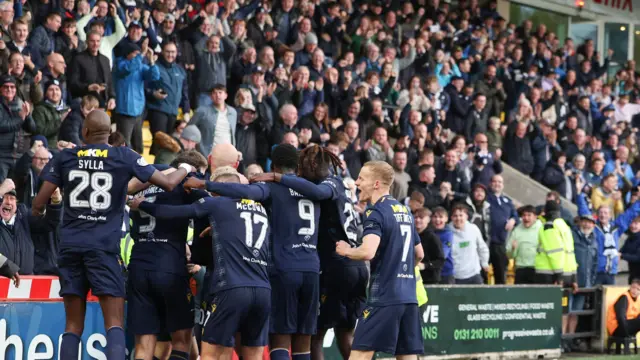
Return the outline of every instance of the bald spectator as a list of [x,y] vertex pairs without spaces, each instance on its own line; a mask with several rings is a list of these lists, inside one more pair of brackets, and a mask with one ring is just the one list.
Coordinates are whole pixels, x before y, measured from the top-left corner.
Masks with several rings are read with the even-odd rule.
[[394,152],[393,149],[389,143],[388,138],[387,130],[382,127],[378,127],[375,131],[372,139],[368,141],[365,145],[365,149],[367,150],[367,159],[370,161],[385,161],[389,163],[393,161]]
[[62,99],[67,105],[71,99],[68,91],[66,79],[65,74],[67,66],[65,60],[61,54],[56,53],[52,53],[47,56],[46,64],[46,68],[42,69],[42,77],[41,84],[43,93],[45,92],[44,85],[56,79],[60,85],[62,93]]
[[285,104],[280,108],[279,113],[279,120],[275,122],[275,123],[271,131],[270,139],[270,145],[276,145],[281,143],[285,133],[290,132],[299,133],[299,129],[297,128],[298,116],[298,111],[294,105],[290,104]]
[[52,157],[46,146],[47,140],[41,136],[34,136],[32,140],[33,141],[31,149],[28,151],[18,160],[12,177],[15,183],[17,196],[19,201],[30,208],[33,199],[40,189],[41,181],[39,176],[42,170]]

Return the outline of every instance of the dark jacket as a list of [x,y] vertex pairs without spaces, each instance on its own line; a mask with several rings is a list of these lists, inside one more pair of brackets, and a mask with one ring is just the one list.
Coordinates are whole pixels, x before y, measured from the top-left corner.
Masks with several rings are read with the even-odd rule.
[[[74,98],[81,97],[88,94],[92,94],[98,98],[103,107],[109,99],[115,99],[115,90],[113,86],[110,65],[108,58],[98,52],[98,56],[92,56],[87,50],[76,55],[69,67],[73,71],[69,71],[68,85],[71,93]],[[106,84],[106,90],[100,93],[92,92],[88,90],[89,85],[94,84]]]
[[445,261],[442,242],[440,241],[439,237],[435,235],[433,231],[427,229],[419,234],[425,255],[421,262],[425,265],[425,269],[420,270],[421,276],[424,284],[435,284],[439,283],[441,278],[440,274]]
[[61,124],[59,132],[58,139],[71,142],[79,146],[83,144],[82,133],[82,126],[84,121],[84,117],[81,110],[78,105],[77,107],[72,107],[72,110],[66,118]]
[[595,286],[598,266],[598,244],[599,242],[598,237],[603,236],[602,232],[594,231],[588,236],[587,236],[574,226],[572,229],[574,245],[575,258],[578,265],[577,274],[577,280],[579,288],[588,287],[586,288]]
[[327,128],[323,126],[322,129],[315,119],[313,112],[307,116],[300,120],[300,121],[297,125],[298,128],[303,129],[309,129],[313,132],[310,141],[310,142],[318,144],[323,145],[319,136],[324,133],[328,133],[331,135],[333,129],[331,127]]
[[488,116],[486,110],[480,111],[482,112],[477,111],[475,107],[471,105],[465,118],[465,135],[470,143],[477,133],[486,133],[488,126]]
[[12,177],[16,187],[15,189],[18,196],[18,202],[24,204],[30,208],[33,200],[37,194],[40,188],[42,182],[39,176],[34,171],[32,167],[32,160],[34,155],[31,151],[27,151],[16,163]]
[[56,149],[58,140],[58,136],[62,121],[61,119],[62,113],[58,111],[54,105],[48,102],[44,101],[37,105],[36,105],[33,111],[33,117],[36,127],[35,135],[41,135],[46,136],[50,149]]
[[31,211],[23,204],[19,204],[16,211],[14,224],[12,228],[0,220],[0,253],[4,255],[19,266],[21,275],[30,275],[34,273],[34,244],[32,240],[32,234],[49,232],[54,230],[59,222],[60,216],[61,206],[48,206],[45,217],[38,217],[31,215]]
[[549,161],[545,169],[541,182],[545,186],[552,190],[557,191],[561,196],[565,196],[567,189],[567,182],[565,177],[565,173],[564,169],[561,169],[560,166],[552,161]]
[[506,93],[504,89],[498,90],[496,87],[497,79],[491,82],[487,82],[487,80],[483,78],[475,83],[475,92],[485,94],[487,101],[485,111],[489,116],[499,116],[504,106],[506,98]]
[[208,92],[217,84],[227,85],[227,72],[230,67],[229,62],[236,51],[236,46],[231,39],[225,36],[221,38],[221,48],[220,52],[214,54],[207,50],[202,50],[197,54],[196,65],[197,76],[195,85],[197,92]]
[[151,90],[162,89],[169,95],[164,100],[159,100],[152,96],[147,97],[147,108],[176,116],[178,113],[178,108],[182,107],[183,113],[188,113],[191,109],[189,99],[189,91],[187,83],[187,74],[183,67],[175,63],[169,64],[161,58],[157,61],[156,65],[159,71],[160,79],[156,81],[150,86]]
[[502,245],[506,243],[508,232],[505,228],[506,223],[511,219],[518,221],[519,218],[512,200],[505,196],[497,196],[489,191],[486,198],[490,205],[490,215],[491,227],[490,242],[496,244]]
[[41,56],[46,56],[50,54],[54,49],[55,43],[55,32],[49,29],[46,26],[42,25],[37,27],[36,27],[30,35],[29,43],[43,55]]
[[439,187],[433,184],[430,185],[426,183],[413,183],[409,188],[408,193],[409,195],[416,191],[420,192],[425,198],[424,205],[425,208],[432,209],[439,206],[443,206],[444,202],[440,195],[439,191]]
[[470,191],[470,184],[468,180],[466,175],[459,165],[456,165],[455,169],[451,171],[447,170],[444,161],[436,167],[436,185],[439,186],[443,181],[449,182],[452,186],[452,191],[454,192],[454,196],[455,200],[464,201]]
[[537,135],[530,133],[525,135],[524,137],[520,138],[516,136],[516,132],[517,122],[515,121],[509,125],[505,139],[504,152],[505,162],[526,175],[530,175],[533,171],[535,163],[531,145],[532,140],[531,137],[535,137]]
[[621,255],[621,259],[628,262],[629,274],[629,279],[640,278],[640,232],[636,233],[630,233],[629,236],[622,247],[620,251]]
[[457,134],[463,134],[465,130],[465,120],[471,106],[471,98],[460,93],[457,90],[451,83],[445,87],[444,91],[448,93],[450,100],[450,106],[444,126]]
[[26,132],[31,132],[35,131],[35,124],[31,116],[29,116],[23,121],[21,117],[15,112],[11,110],[10,106],[4,100],[0,100],[0,158],[13,158],[20,139],[19,131],[22,129]]

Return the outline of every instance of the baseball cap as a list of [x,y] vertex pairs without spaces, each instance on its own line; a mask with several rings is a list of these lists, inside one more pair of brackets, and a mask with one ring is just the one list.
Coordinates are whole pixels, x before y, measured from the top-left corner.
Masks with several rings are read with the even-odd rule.
[[254,105],[252,104],[243,104],[239,107],[242,109],[246,111],[249,111],[256,112],[256,109]]
[[12,76],[7,74],[0,76],[0,86],[2,86],[8,83],[16,84],[16,79]]
[[133,27],[137,27],[142,28],[142,24],[138,21],[132,21],[129,25],[128,27],[129,29]]
[[251,74],[260,73],[264,74],[265,72],[265,71],[261,66],[257,66],[253,68],[252,72],[253,73]]
[[582,220],[587,220],[591,221],[595,223],[597,221],[594,218],[592,214],[583,214],[585,215],[581,215],[580,218]]
[[196,125],[187,125],[183,130],[181,136],[181,138],[192,141],[196,143],[200,143],[201,141],[201,133],[197,127]]
[[604,112],[609,111],[615,111],[615,108],[613,104],[609,104],[609,105],[605,107],[602,111]]
[[13,189],[8,191],[2,196],[11,195],[17,198],[17,193],[15,189]]

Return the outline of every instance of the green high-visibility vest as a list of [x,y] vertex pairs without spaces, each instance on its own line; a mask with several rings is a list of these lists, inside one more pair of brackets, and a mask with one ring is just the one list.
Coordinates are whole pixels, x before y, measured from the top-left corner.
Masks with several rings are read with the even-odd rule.
[[128,266],[130,260],[132,249],[134,245],[134,241],[131,237],[129,233],[127,233],[121,240],[120,248],[121,248],[120,254],[126,268]]
[[415,269],[415,276],[417,280],[416,288],[417,294],[418,306],[422,306],[428,302],[428,298],[426,290],[424,286],[423,281],[421,277],[420,271],[418,266],[416,266]]

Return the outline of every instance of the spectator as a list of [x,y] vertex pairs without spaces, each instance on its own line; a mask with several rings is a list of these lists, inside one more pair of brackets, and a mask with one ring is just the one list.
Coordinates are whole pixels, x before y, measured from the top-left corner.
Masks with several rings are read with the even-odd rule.
[[4,181],[14,166],[17,155],[15,151],[20,140],[19,132],[21,129],[27,132],[34,132],[36,128],[34,121],[30,114],[31,108],[29,104],[24,102],[20,105],[18,111],[13,110],[16,105],[16,79],[9,75],[3,75],[0,79],[0,94],[2,97],[2,105],[0,108],[0,180]]
[[418,265],[422,279],[424,284],[438,284],[441,280],[441,270],[445,261],[444,253],[442,247],[442,243],[439,237],[435,235],[431,229],[428,229],[431,217],[431,211],[424,208],[417,210],[414,216],[416,229],[420,237],[423,248],[426,249],[425,256]]
[[[475,84],[475,90],[479,93],[484,94],[486,103],[485,115],[490,116],[499,116],[503,109],[506,98],[506,93],[503,86],[503,83],[496,78],[497,70],[496,65],[488,65],[486,68],[483,79],[478,80]],[[480,132],[486,132],[486,120],[483,130],[478,131]],[[478,105],[477,108],[481,108]]]
[[70,113],[71,109],[66,105],[62,99],[62,93],[61,86],[58,80],[54,80],[45,85],[45,100],[34,107],[33,114],[33,119],[36,125],[36,129],[35,134],[46,136],[50,149],[56,149],[58,140],[58,136],[60,129],[62,123]]
[[630,164],[628,163],[629,155],[629,150],[625,145],[620,145],[617,149],[615,155],[615,160],[609,160],[606,164],[604,168],[604,174],[606,175],[612,173],[616,174],[618,179],[618,183],[617,185],[619,189],[623,189],[625,184],[624,178],[631,179],[634,177],[634,174]]
[[465,205],[459,204],[453,207],[452,212],[452,229],[453,233],[452,248],[452,252],[455,282],[457,284],[482,284],[481,270],[488,271],[489,250],[477,226],[468,221],[468,213]]
[[453,149],[449,149],[444,156],[444,160],[440,164],[436,166],[436,180],[435,184],[438,186],[445,182],[450,184],[453,197],[453,200],[464,201],[470,191],[470,186],[468,178],[458,163],[458,153]]
[[62,18],[58,12],[50,12],[47,16],[44,24],[37,27],[33,31],[29,40],[30,45],[33,46],[36,51],[43,56],[46,56],[55,50],[55,36],[61,25]]
[[70,64],[74,56],[86,49],[86,45],[85,41],[79,39],[77,32],[77,23],[75,19],[71,18],[67,18],[62,21],[61,31],[58,34],[56,38],[55,48],[54,52],[58,53],[62,55],[66,64]]
[[291,104],[285,104],[280,108],[279,113],[280,120],[275,122],[271,132],[270,139],[271,137],[270,145],[272,146],[281,143],[283,138],[284,134],[288,132],[292,132],[297,135],[299,131],[296,125],[298,121],[298,112],[295,106]]
[[604,206],[608,207],[611,212],[615,214],[616,217],[624,212],[624,205],[621,192],[616,189],[616,176],[613,174],[608,174],[603,178],[600,186],[592,189],[591,198],[591,203],[594,209],[599,209]]
[[472,161],[471,167],[472,179],[472,183],[480,183],[487,186],[494,175],[502,173],[503,169],[500,157],[502,154],[502,150],[498,149],[495,154],[489,152],[487,135],[481,133],[477,133],[474,139],[473,151],[468,153],[468,160]]
[[537,214],[535,208],[529,204],[518,209],[518,211],[521,221],[510,233],[506,245],[506,251],[509,257],[515,261],[515,284],[519,285],[524,284],[536,284],[535,273],[535,260],[537,252],[539,231],[542,226],[542,222],[537,219]]
[[491,225],[490,204],[487,200],[487,188],[483,184],[477,183],[472,187],[470,195],[467,197],[466,202],[470,209],[469,221],[473,224],[477,226],[481,233],[483,239],[488,245],[491,232]]
[[586,132],[583,129],[579,128],[573,133],[572,140],[566,147],[567,160],[572,161],[576,155],[581,154],[585,156],[585,158],[591,158],[593,150],[587,140]]
[[227,69],[230,69],[230,61],[236,51],[236,46],[227,36],[213,35],[208,38],[206,45],[206,49],[198,50],[196,65],[197,76],[195,86],[198,97],[198,106],[206,107],[212,104],[211,90],[218,85],[226,86],[227,82]]
[[155,164],[171,164],[178,154],[180,152],[184,150],[194,150],[201,143],[201,134],[198,128],[194,125],[188,125],[182,132],[178,138],[169,135],[160,131],[156,132],[155,136],[155,140],[158,144],[158,150],[155,159]]
[[30,208],[33,199],[39,191],[41,183],[39,176],[41,172],[52,156],[47,149],[47,140],[42,136],[32,136],[32,144],[31,149],[20,158],[17,163],[12,177],[14,179],[16,193],[19,201]]
[[491,229],[489,251],[490,249],[490,261],[493,267],[495,282],[497,284],[505,284],[508,261],[506,253],[506,243],[509,232],[514,228],[518,221],[518,216],[512,200],[503,194],[504,186],[504,181],[501,175],[494,175],[491,180],[491,192],[488,197],[488,201],[490,204]]
[[[93,45],[96,49],[90,51],[93,56],[97,56],[96,51],[108,59],[108,67],[111,68],[113,64],[112,56],[113,50],[116,46],[127,33],[127,31],[121,19],[117,14],[117,8],[114,3],[108,4],[108,11],[111,16],[108,20],[112,20],[115,25],[115,31],[111,30],[111,25],[104,21],[107,20],[107,2],[104,0],[99,0],[90,13],[84,16],[77,21],[77,35],[79,40],[87,43],[88,48],[90,42],[97,39],[91,39],[91,32],[95,33],[99,35],[99,39],[98,43]],[[89,24],[89,33],[85,33],[85,27]]]
[[523,122],[513,122],[509,125],[505,139],[505,159],[507,163],[522,173],[526,175],[532,174],[535,164],[532,147],[532,140],[534,140],[537,135],[535,131],[527,132],[528,125]]
[[632,221],[629,227],[628,237],[620,250],[621,255],[621,259],[627,261],[629,270],[629,284],[634,279],[640,278],[640,217],[635,217]]
[[[577,227],[572,228],[576,262],[578,263],[577,280],[578,288],[590,288],[595,286],[598,266],[599,253],[598,248],[600,243],[604,243],[604,240],[599,238],[604,234],[594,231],[596,222],[591,214],[581,215]],[[577,311],[584,310],[585,298],[583,294],[574,296],[571,311]],[[574,333],[577,325],[577,316],[574,320],[570,315],[569,322],[570,333]]]
[[606,321],[606,325],[609,336],[613,336],[621,338],[635,337],[640,330],[640,313],[638,309],[640,305],[640,279],[634,278],[630,283],[629,290],[620,296],[613,304],[609,305]]
[[491,153],[495,153],[499,148],[502,152],[503,142],[503,136],[500,130],[501,126],[500,122],[500,118],[496,117],[490,117],[489,120],[489,125],[488,130],[486,134],[488,141],[488,151]]
[[[54,52],[47,56],[47,67],[43,70],[41,84],[44,85],[49,83],[56,79],[60,85],[62,96],[62,101],[67,105],[71,99],[68,91],[67,84],[65,76],[66,66],[65,59],[59,54]],[[44,94],[45,92],[44,86],[42,90]]]
[[99,107],[99,103],[97,98],[91,95],[85,95],[82,99],[79,105],[73,106],[70,113],[62,123],[60,127],[60,132],[58,138],[60,140],[67,141],[79,146],[83,144],[82,133],[82,127],[84,120],[89,113]]
[[215,145],[220,144],[230,144],[235,145],[235,136],[237,120],[237,114],[235,109],[225,103],[228,94],[224,85],[218,84],[211,90],[210,95],[211,101],[210,105],[200,105],[190,123],[197,126],[202,135],[202,141],[200,145],[201,153],[208,154]]
[[326,145],[331,136],[333,129],[330,122],[327,104],[321,103],[316,105],[314,111],[309,115],[301,119],[298,125],[299,129],[309,129],[312,131],[311,142],[321,145]]
[[550,189],[559,193],[563,197],[571,199],[571,185],[566,172],[569,170],[565,170],[566,160],[566,155],[562,152],[557,152],[553,154],[552,159],[547,163],[542,180],[542,184],[546,186]]
[[25,62],[29,62],[30,69],[35,68],[40,68],[43,64],[43,55],[41,54],[36,46],[32,46],[29,42],[27,42],[29,34],[29,25],[27,21],[20,19],[18,19],[11,24],[11,40],[6,42],[6,47],[1,51],[2,65],[7,66],[9,55],[13,53],[19,53],[23,55],[25,59]]
[[31,236],[37,233],[45,233],[54,230],[58,223],[59,223],[62,197],[59,191],[55,192],[51,199],[51,205],[47,206],[47,211],[45,217],[31,215],[31,211],[23,204],[18,204],[16,191],[12,189],[3,194],[0,215],[2,222],[0,226],[0,252],[19,267],[21,275],[29,275],[34,274],[34,244]]
[[445,208],[441,207],[437,207],[433,209],[433,231],[440,241],[442,246],[444,262],[440,274],[440,284],[445,284],[450,285],[455,283],[454,272],[454,263],[452,250],[453,248],[453,231],[451,226],[447,225],[448,221],[448,214]]
[[98,32],[90,32],[87,36],[87,50],[78,54],[74,57],[70,68],[74,70],[70,72],[69,83],[69,88],[74,98],[82,97],[86,95],[94,95],[99,101],[101,107],[105,107],[109,110],[113,110],[116,106],[115,97],[115,89],[112,83],[110,59],[98,51],[101,43],[102,37]]
[[485,95],[481,93],[476,93],[473,98],[473,103],[468,112],[465,119],[465,134],[466,138],[470,140],[474,138],[476,134],[481,133],[486,133],[488,125],[488,117],[485,108],[487,100]]
[[407,172],[406,174],[407,153],[403,151],[399,151],[394,153],[393,160],[392,164],[395,172],[394,176],[394,180],[391,189],[391,195],[395,198],[402,202],[406,198],[408,194],[411,178]]
[[236,128],[236,142],[238,150],[243,154],[243,158],[240,169],[244,169],[245,164],[266,164],[268,151],[268,138],[267,136],[270,125],[265,117],[257,114],[256,109],[251,103],[240,105],[240,114]]
[[25,61],[25,57],[19,53],[12,53],[9,58],[9,62],[8,75],[11,75],[16,80],[17,94],[18,98],[22,101],[27,101],[32,104],[36,104],[42,100],[43,96],[39,83],[41,82],[42,74],[35,69],[35,65],[32,67],[27,67]]

